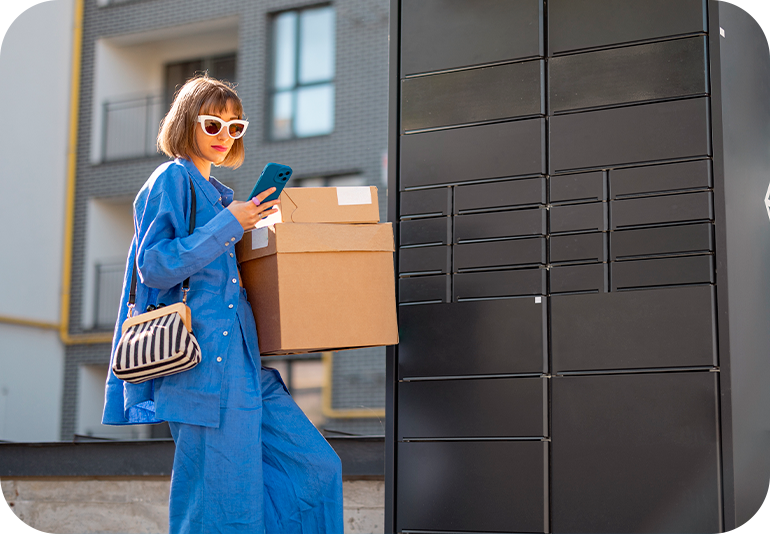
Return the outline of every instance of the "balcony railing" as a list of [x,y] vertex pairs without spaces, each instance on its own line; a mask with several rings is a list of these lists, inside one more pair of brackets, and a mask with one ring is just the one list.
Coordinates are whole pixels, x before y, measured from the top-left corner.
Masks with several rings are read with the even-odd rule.
[[121,263],[113,263],[109,264],[97,264],[95,275],[94,329],[103,330],[110,330],[114,328],[117,317],[123,283],[123,278],[125,265]]
[[105,102],[103,112],[103,127],[102,162],[141,157],[153,156],[157,153],[156,140],[163,107],[163,97],[158,95],[149,95],[145,97],[119,101]]

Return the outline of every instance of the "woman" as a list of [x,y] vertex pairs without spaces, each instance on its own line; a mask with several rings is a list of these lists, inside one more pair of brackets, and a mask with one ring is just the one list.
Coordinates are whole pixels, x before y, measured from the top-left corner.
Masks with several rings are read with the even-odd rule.
[[[176,446],[170,494],[170,533],[300,533],[342,533],[342,484],[339,458],[290,397],[277,371],[261,367],[255,321],[240,280],[234,249],[246,229],[273,212],[278,201],[259,203],[274,190],[270,189],[249,202],[233,201],[233,191],[210,176],[211,164],[237,168],[244,159],[243,135],[248,125],[242,118],[242,104],[232,87],[204,75],[190,80],[181,88],[162,124],[158,138],[158,149],[175,159],[158,167],[138,193],[134,203],[135,234],[128,257],[120,310],[113,342],[113,356],[126,314],[131,270],[135,257],[139,275],[136,298],[137,311],[158,303],[170,304],[181,301],[181,284],[189,275],[190,285],[187,301],[192,313],[193,331],[201,347],[202,361],[191,370],[139,384],[122,383],[110,370],[106,386],[103,424],[142,424],[168,421]],[[195,231],[188,235],[191,200],[190,179],[194,185],[197,202]]]

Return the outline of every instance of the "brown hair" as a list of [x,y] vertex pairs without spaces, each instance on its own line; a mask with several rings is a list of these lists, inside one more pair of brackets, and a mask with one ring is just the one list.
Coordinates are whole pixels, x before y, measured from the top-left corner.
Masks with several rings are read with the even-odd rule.
[[[169,111],[161,122],[157,142],[157,149],[170,157],[180,157],[189,159],[191,155],[202,157],[195,140],[195,128],[198,127],[197,118],[202,111],[213,113],[225,111],[229,102],[233,104],[233,108],[239,119],[243,119],[243,109],[241,101],[232,85],[210,77],[206,74],[189,79],[177,93]],[[221,164],[227,167],[236,168],[242,164],[245,154],[242,137],[234,140],[232,147]]]

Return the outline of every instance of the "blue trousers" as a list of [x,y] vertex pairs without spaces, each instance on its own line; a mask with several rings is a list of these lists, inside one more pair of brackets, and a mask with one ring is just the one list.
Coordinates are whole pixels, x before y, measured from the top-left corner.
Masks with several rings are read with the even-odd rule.
[[176,445],[170,495],[170,534],[252,533],[281,534],[320,533],[343,534],[341,465],[338,456],[293,400],[276,370],[262,367],[249,353],[239,328],[233,328],[234,332],[226,358],[226,365],[220,403],[220,427],[214,428],[170,422],[169,426]]

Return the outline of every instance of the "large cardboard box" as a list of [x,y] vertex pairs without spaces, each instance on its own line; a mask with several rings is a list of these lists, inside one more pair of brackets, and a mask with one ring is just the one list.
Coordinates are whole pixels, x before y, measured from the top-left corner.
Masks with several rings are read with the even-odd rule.
[[394,344],[398,343],[393,256],[394,246],[392,224],[340,224],[308,223],[288,224],[280,223],[246,232],[236,248],[241,267],[242,279],[257,322],[260,352],[264,355],[294,354]]
[[377,193],[377,188],[373,186],[363,186],[361,187],[311,187],[285,188],[280,196],[281,217],[280,221],[274,219],[269,222],[299,223],[379,223],[379,209]]

